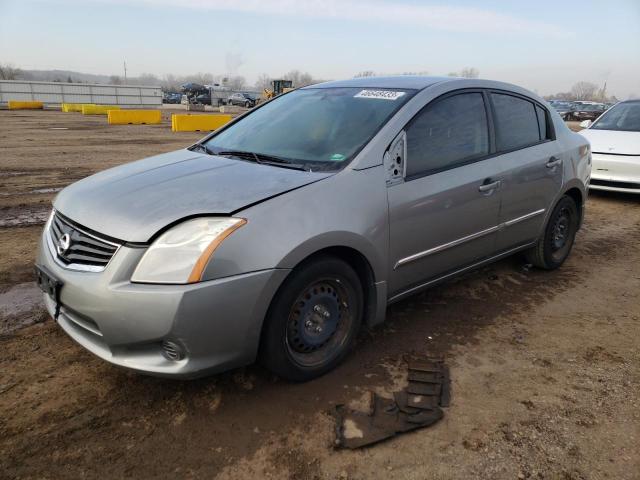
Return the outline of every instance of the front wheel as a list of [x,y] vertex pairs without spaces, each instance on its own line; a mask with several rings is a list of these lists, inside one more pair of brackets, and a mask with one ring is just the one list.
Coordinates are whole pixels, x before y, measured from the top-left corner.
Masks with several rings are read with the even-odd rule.
[[528,261],[535,266],[543,269],[552,270],[561,266],[569,255],[573,245],[579,222],[578,211],[575,201],[571,197],[564,195],[557,203],[549,218],[542,237],[539,240],[536,245],[526,252],[526,256]]
[[275,296],[266,318],[260,349],[260,360],[267,368],[285,379],[296,381],[306,381],[317,377],[335,368],[345,357],[353,344],[362,320],[363,310],[363,293],[359,277],[347,263],[333,256],[322,256],[301,265],[293,271]]

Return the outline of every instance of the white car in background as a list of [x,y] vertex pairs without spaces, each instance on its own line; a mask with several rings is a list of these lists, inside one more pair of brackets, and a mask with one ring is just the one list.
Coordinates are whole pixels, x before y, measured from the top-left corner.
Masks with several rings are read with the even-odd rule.
[[578,132],[590,141],[593,160],[590,189],[636,193],[640,194],[640,100],[629,100],[617,104],[608,110],[593,123],[589,119],[579,124],[586,129]]

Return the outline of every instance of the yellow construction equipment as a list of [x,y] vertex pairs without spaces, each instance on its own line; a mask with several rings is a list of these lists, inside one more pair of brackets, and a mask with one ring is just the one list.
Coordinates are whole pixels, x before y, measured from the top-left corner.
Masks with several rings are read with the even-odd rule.
[[291,80],[278,79],[280,80],[272,80],[272,89],[264,89],[262,95],[262,96],[266,101],[276,96],[294,89],[293,85]]

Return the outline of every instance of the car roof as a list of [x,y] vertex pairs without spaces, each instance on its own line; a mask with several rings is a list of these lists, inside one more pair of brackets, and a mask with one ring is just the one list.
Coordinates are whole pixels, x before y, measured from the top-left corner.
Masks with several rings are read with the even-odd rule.
[[435,84],[447,81],[461,80],[453,77],[420,76],[402,75],[396,76],[366,77],[361,77],[345,80],[331,81],[308,86],[303,88],[331,88],[344,87],[367,88],[397,88],[416,89],[420,90]]
[[546,102],[535,93],[516,85],[498,81],[490,80],[454,77],[419,76],[403,75],[397,76],[373,77],[361,77],[347,80],[331,81],[303,87],[300,89],[334,88],[351,87],[360,88],[383,89],[406,89],[423,90],[435,85],[446,85],[450,90],[470,88],[496,89],[523,95],[543,104]]

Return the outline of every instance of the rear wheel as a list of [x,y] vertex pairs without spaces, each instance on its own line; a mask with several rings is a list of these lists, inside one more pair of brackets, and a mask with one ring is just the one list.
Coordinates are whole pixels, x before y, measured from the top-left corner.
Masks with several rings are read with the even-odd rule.
[[317,377],[333,369],[344,359],[353,343],[361,323],[363,308],[363,296],[362,287],[355,271],[346,262],[331,256],[322,256],[301,265],[294,270],[274,298],[265,322],[260,351],[260,361],[269,369],[283,378],[294,381],[306,381]]
[[558,202],[549,218],[542,237],[535,246],[526,252],[527,260],[532,264],[537,267],[549,270],[555,269],[561,266],[569,255],[573,245],[579,222],[578,211],[574,200],[570,197],[565,195]]

